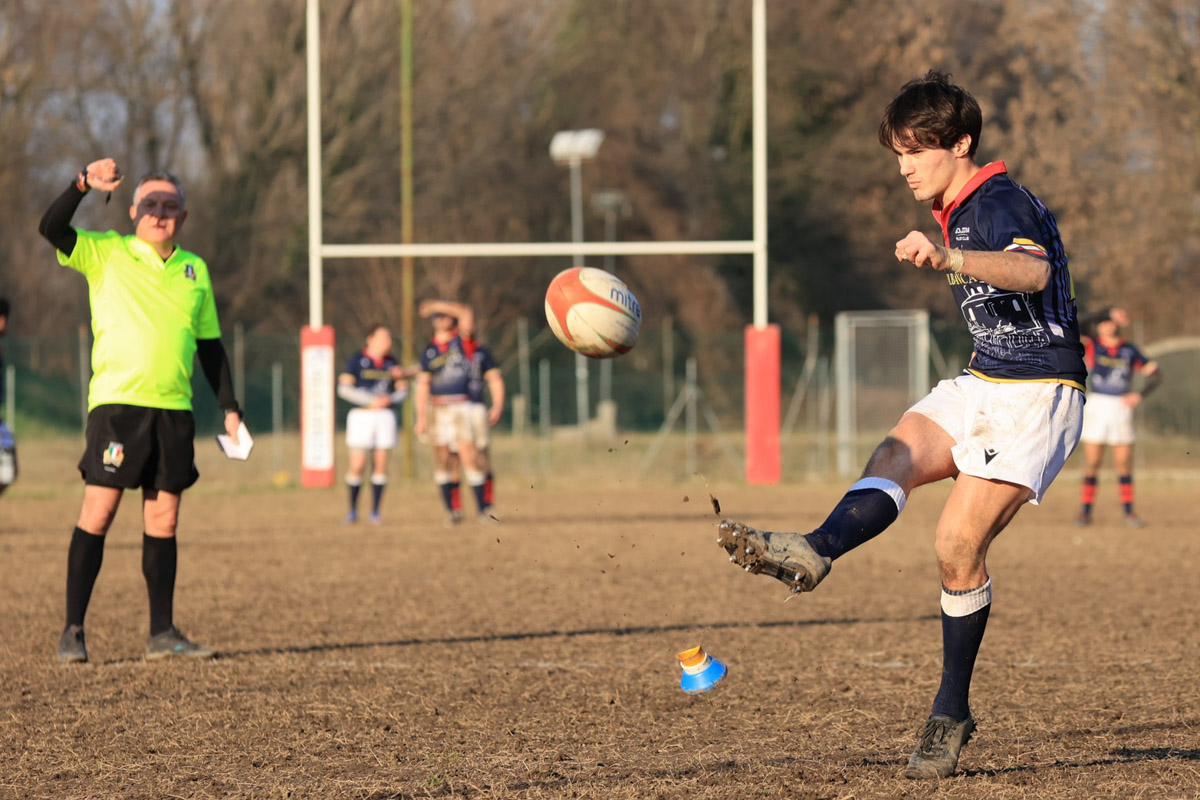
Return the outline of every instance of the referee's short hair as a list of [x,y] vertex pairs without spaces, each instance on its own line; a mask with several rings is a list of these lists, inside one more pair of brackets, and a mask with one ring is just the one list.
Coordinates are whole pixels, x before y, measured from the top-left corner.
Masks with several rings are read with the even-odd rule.
[[9,301],[6,297],[0,296],[0,316],[7,316],[10,311],[10,305]]
[[982,125],[982,114],[977,101],[968,91],[950,82],[950,75],[931,69],[924,77],[912,80],[905,84],[886,109],[878,131],[879,141],[885,147],[893,150],[898,147],[951,149],[965,134],[971,137],[968,155],[973,158],[978,147]]
[[186,194],[182,183],[179,178],[167,171],[159,169],[145,173],[136,183],[133,198],[135,206],[139,201],[139,195],[141,187],[147,182],[152,181],[163,181],[168,182],[174,185],[179,193],[181,203],[186,209]]

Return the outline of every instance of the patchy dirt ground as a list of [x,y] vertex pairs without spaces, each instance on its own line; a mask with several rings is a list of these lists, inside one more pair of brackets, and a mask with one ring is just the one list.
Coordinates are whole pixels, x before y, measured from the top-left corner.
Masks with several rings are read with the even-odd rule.
[[[146,623],[136,497],[128,497],[112,533],[87,622],[91,664],[65,667],[53,658],[62,616],[66,549],[80,494],[70,474],[45,481],[34,466],[19,488],[0,500],[0,621],[0,797],[29,798],[560,798],[1172,798],[1200,797],[1200,547],[1194,502],[1200,480],[1144,480],[1139,487],[1145,530],[1120,526],[1113,485],[1104,486],[1095,526],[1074,528],[1076,481],[1066,477],[1041,508],[1026,508],[998,542],[989,563],[997,594],[972,691],[979,731],[962,758],[963,774],[941,783],[908,782],[900,775],[941,674],[938,593],[930,530],[948,486],[923,489],[890,532],[838,562],[820,590],[791,600],[780,584],[733,569],[715,543],[714,518],[703,483],[635,487],[616,478],[593,490],[500,477],[502,524],[443,527],[432,486],[398,486],[389,493],[383,526],[341,524],[343,493],[238,485],[217,465],[185,500],[176,609],[181,629],[224,654],[211,664],[147,663],[141,659]],[[842,484],[769,487],[713,486],[725,513],[768,528],[812,528],[841,494]],[[674,653],[699,643],[731,670],[715,691],[695,697],[680,692]]]

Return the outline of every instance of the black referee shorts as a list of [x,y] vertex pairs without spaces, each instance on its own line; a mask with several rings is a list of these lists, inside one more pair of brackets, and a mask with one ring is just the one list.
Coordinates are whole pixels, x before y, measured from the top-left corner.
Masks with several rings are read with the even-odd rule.
[[88,413],[86,428],[86,448],[78,467],[86,484],[124,489],[140,487],[178,493],[193,485],[199,476],[194,463],[194,421],[191,411],[161,409],[119,404],[98,405]]

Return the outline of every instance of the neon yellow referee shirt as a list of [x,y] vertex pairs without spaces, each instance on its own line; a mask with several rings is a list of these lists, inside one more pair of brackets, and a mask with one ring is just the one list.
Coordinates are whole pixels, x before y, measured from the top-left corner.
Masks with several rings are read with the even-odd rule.
[[76,230],[78,238],[70,257],[58,250],[58,262],[83,274],[88,282],[93,337],[92,368],[88,402],[89,411],[99,405],[114,403],[173,410],[191,410],[191,383],[197,339],[219,339],[220,329],[208,268],[204,260],[178,246],[165,263],[151,245],[133,236],[110,231],[104,233]]

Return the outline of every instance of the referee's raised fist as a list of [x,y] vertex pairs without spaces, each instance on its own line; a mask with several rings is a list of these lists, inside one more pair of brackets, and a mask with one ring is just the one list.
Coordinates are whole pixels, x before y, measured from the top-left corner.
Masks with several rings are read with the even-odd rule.
[[89,187],[102,191],[110,191],[116,188],[121,182],[123,177],[115,160],[111,158],[106,158],[89,163],[86,168],[86,179]]

